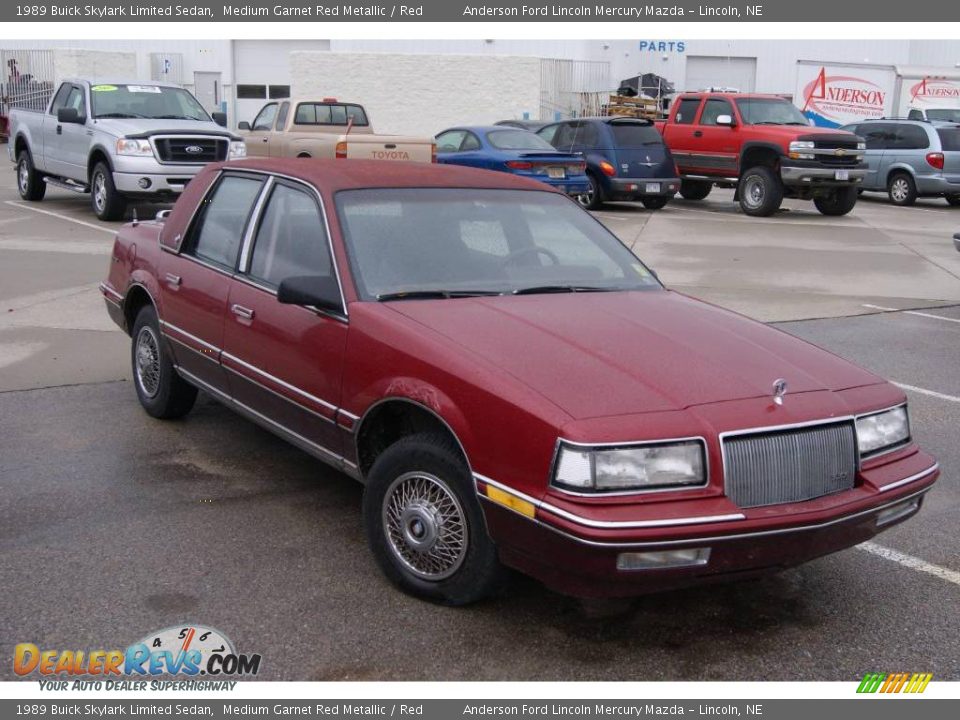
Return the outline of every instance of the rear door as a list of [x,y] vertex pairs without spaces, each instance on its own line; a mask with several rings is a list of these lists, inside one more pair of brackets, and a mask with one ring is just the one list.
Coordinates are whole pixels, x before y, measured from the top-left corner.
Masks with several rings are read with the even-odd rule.
[[863,188],[877,190],[885,188],[886,182],[885,174],[881,174],[884,162],[884,153],[888,147],[892,147],[895,135],[893,125],[888,123],[864,123],[859,126],[858,135],[864,138],[866,144],[865,159],[868,165],[867,174],[863,183]]
[[670,120],[664,126],[664,137],[681,174],[694,173],[696,168],[692,165],[694,155],[693,150],[696,128],[694,124],[697,118],[702,99],[701,95],[700,96],[682,97],[674,102],[678,104],[676,111]]
[[[613,161],[620,177],[645,179],[652,178],[658,179],[676,177],[673,161],[667,150],[661,135],[652,123],[629,119],[612,119],[607,124],[613,147]],[[647,192],[659,192],[660,188],[650,188]]]
[[944,156],[944,168],[943,173],[951,183],[958,183],[958,187],[957,192],[960,193],[960,128],[938,128],[936,131],[940,140],[941,150]]
[[931,143],[926,128],[918,124],[906,123],[897,123],[892,126],[893,132],[893,140],[884,151],[881,173],[887,178],[894,167],[906,167],[911,169],[915,177],[938,175],[942,172],[928,163],[926,157],[931,150]]
[[249,249],[241,260],[240,271],[231,283],[224,335],[223,363],[234,400],[275,424],[299,436],[338,460],[341,455],[340,434],[335,424],[347,334],[346,308],[332,313],[298,305],[280,304],[276,298],[277,287],[285,278],[296,276],[318,276],[337,277],[325,218],[314,190],[298,182],[276,179],[272,181]]
[[220,361],[223,344],[223,329],[231,278],[234,274],[246,228],[265,181],[263,177],[254,175],[224,174],[215,183],[204,199],[188,230],[180,254],[162,252],[159,266],[162,297],[162,331],[170,342],[177,364],[186,375],[223,396],[229,393]]
[[57,113],[60,108],[66,107],[67,99],[74,87],[71,83],[63,83],[58,90],[48,113],[42,115],[42,122],[39,131],[40,135],[39,142],[34,144],[32,148],[34,163],[42,170],[60,175],[64,175],[66,164],[60,150],[60,143],[62,136],[62,128],[57,118]]

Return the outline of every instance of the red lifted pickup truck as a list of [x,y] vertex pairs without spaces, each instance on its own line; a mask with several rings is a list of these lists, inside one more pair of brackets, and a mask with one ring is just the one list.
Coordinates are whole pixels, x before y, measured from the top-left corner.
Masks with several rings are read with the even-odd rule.
[[193,405],[198,389],[364,484],[363,521],[375,557],[388,578],[407,591],[454,605],[478,599],[498,585],[501,563],[523,570],[559,590],[586,596],[624,595],[778,569],[861,542],[914,514],[940,471],[911,435],[904,393],[881,378],[776,329],[666,289],[618,239],[573,200],[537,181],[497,172],[425,163],[265,159],[209,166],[192,181],[166,220],[124,226],[115,242],[108,278],[101,287],[111,317],[131,335],[132,384],[145,411],[158,418],[183,417]]
[[825,215],[845,215],[856,205],[859,186],[866,173],[865,145],[856,135],[838,130],[811,127],[803,114],[787,100],[777,96],[712,92],[682,94],[674,100],[668,120],[659,122],[658,126],[676,162],[682,179],[680,195],[689,200],[705,199],[713,185],[736,188],[736,197],[744,213],[754,216],[769,216],[779,209],[784,197],[812,199],[818,210]]

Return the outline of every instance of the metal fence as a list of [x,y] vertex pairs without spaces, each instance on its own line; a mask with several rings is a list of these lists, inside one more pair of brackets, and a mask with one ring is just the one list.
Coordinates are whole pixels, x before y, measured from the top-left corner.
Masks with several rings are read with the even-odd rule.
[[541,59],[541,87],[540,120],[549,121],[565,118],[598,115],[603,104],[608,101],[610,92],[616,86],[611,80],[610,63],[605,61],[590,61],[551,59]]
[[0,115],[6,116],[11,108],[20,108],[44,111],[54,90],[54,54],[52,50],[0,50],[0,68],[3,74],[0,83]]

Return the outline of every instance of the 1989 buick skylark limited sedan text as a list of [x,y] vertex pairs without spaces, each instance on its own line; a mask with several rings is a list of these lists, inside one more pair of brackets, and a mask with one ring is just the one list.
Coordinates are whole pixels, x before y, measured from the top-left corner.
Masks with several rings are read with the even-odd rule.
[[364,484],[363,521],[375,557],[388,578],[408,592],[455,605],[475,601],[495,588],[504,564],[532,575],[554,589],[580,596],[622,596],[785,568],[858,543],[914,514],[939,473],[937,463],[911,437],[906,401],[900,389],[861,368],[770,327],[668,290],[616,237],[568,198],[533,180],[480,170],[423,164],[267,159],[209,166],[197,176],[166,218],[124,226],[116,239],[109,276],[101,288],[112,318],[131,335],[135,389],[145,410],[158,419],[188,413],[199,389]]

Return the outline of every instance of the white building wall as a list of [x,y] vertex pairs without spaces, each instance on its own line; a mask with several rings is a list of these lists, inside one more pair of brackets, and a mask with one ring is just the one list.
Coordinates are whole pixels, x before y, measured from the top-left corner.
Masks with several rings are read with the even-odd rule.
[[137,61],[136,54],[131,52],[103,51],[78,49],[58,49],[53,51],[53,82],[56,87],[63,79],[75,77],[92,79],[111,78],[137,78]]
[[321,52],[295,52],[290,54],[294,96],[312,98],[332,97],[365,105],[376,132],[402,134],[432,134],[452,125],[489,123],[508,117],[538,116],[540,104],[540,60],[534,57],[462,55],[434,55]]

